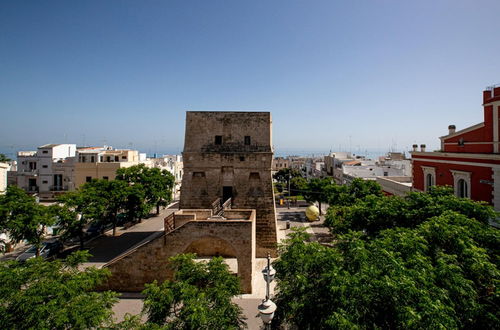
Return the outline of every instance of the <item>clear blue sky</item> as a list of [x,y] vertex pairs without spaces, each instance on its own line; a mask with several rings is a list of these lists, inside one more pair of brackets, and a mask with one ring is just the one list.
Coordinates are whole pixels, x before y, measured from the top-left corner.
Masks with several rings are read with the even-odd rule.
[[450,123],[460,129],[482,121],[481,95],[484,87],[500,82],[500,19],[500,1],[427,0],[263,1],[206,1],[36,1],[0,1],[0,150],[7,151],[32,148],[42,144],[63,142],[92,145],[108,144],[118,147],[133,147],[146,152],[163,151],[180,151],[183,147],[185,110],[255,110],[272,111],[274,144],[278,152],[303,150],[313,152],[343,149],[362,150],[395,148],[406,150],[414,143],[425,143],[432,148],[438,148],[438,137],[445,134]]

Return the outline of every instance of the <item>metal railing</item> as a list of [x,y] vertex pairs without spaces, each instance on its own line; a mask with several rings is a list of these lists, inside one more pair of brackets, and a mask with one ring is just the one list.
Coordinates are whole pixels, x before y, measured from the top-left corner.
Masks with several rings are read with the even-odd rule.
[[222,207],[221,198],[217,198],[211,205],[212,210],[212,214],[215,215],[220,215],[218,214],[222,211]]
[[57,192],[58,191],[66,191],[68,190],[68,186],[50,186],[49,189],[51,191]]
[[27,192],[37,192],[39,191],[39,187],[37,186],[26,186],[22,188]]
[[175,216],[173,212],[172,214],[171,214],[164,218],[164,227],[165,233],[168,233],[174,230],[175,230]]

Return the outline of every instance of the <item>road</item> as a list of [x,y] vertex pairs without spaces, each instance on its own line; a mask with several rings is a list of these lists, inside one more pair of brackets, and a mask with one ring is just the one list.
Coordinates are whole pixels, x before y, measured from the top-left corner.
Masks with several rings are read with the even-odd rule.
[[86,247],[92,256],[88,262],[83,265],[86,266],[91,266],[100,267],[134,246],[139,244],[153,234],[164,229],[163,219],[170,214],[178,210],[178,203],[175,203],[167,208],[160,210],[160,214],[147,219],[143,219],[141,223],[138,223],[128,228],[117,228],[116,236],[112,236],[112,230],[107,231],[105,234],[97,238],[86,244]]

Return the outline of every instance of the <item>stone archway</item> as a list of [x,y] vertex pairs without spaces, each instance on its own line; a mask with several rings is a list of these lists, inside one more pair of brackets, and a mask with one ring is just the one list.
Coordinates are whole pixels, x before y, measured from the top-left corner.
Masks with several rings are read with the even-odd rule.
[[217,253],[222,256],[235,257],[237,261],[237,271],[240,278],[242,293],[252,293],[252,274],[255,255],[255,221],[239,221],[190,221],[166,235],[157,236],[112,261],[104,266],[110,270],[112,275],[107,284],[108,289],[120,291],[142,291],[145,284],[156,280],[160,282],[173,276],[168,260],[172,256],[182,253],[189,252],[203,251],[203,255]]
[[224,258],[237,258],[237,253],[233,246],[225,240],[215,236],[205,236],[191,242],[186,248],[183,253],[193,253],[200,257],[207,257],[220,256]]

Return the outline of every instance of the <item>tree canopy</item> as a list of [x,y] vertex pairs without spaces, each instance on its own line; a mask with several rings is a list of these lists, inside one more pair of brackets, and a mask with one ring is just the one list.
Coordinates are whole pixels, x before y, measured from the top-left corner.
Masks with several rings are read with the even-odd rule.
[[500,233],[486,223],[488,218],[495,215],[490,206],[450,195],[447,188],[437,188],[429,194],[413,193],[404,198],[377,196],[355,186],[351,193],[366,196],[362,198],[349,197],[337,199],[342,202],[328,210],[327,220],[336,239],[329,246],[307,242],[307,234],[302,231],[295,232],[280,249],[281,256],[274,264],[277,271],[277,313],[275,323],[291,323],[301,329],[372,328],[465,328],[490,329],[497,328],[500,323],[500,296],[498,288]]
[[42,244],[46,227],[55,223],[57,214],[53,213],[51,208],[42,205],[36,202],[35,198],[27,194],[21,189],[14,186],[8,186],[5,194],[0,196],[0,231],[6,231],[14,241],[18,241],[25,240],[34,245],[37,249],[36,255],[39,255],[39,251]]
[[10,157],[9,159],[5,154],[0,153],[0,162],[7,162],[11,161]]
[[143,164],[139,164],[139,165],[118,169],[116,179],[125,181],[131,184],[141,184],[143,188],[146,202],[150,207],[155,207],[158,215],[160,206],[166,206],[171,201],[173,188],[175,180],[172,174],[166,170],[161,170],[157,168],[151,168],[147,167]]
[[109,276],[109,271],[104,269],[88,268],[84,270],[79,270],[78,266],[88,258],[88,253],[81,251],[71,255],[65,260],[45,261],[40,258],[35,258],[22,263],[12,261],[0,263],[0,329],[87,329],[110,324],[112,314],[111,307],[116,301],[116,294],[109,292],[97,292],[93,290]]
[[156,326],[171,329],[239,329],[245,325],[240,307],[231,301],[232,297],[240,293],[239,279],[230,273],[222,257],[214,258],[207,262],[195,262],[193,254],[185,254],[172,257],[171,260],[175,273],[173,282],[168,280],[159,285],[156,281],[147,285],[143,293],[146,295],[144,302],[144,310],[148,316],[147,327]]

